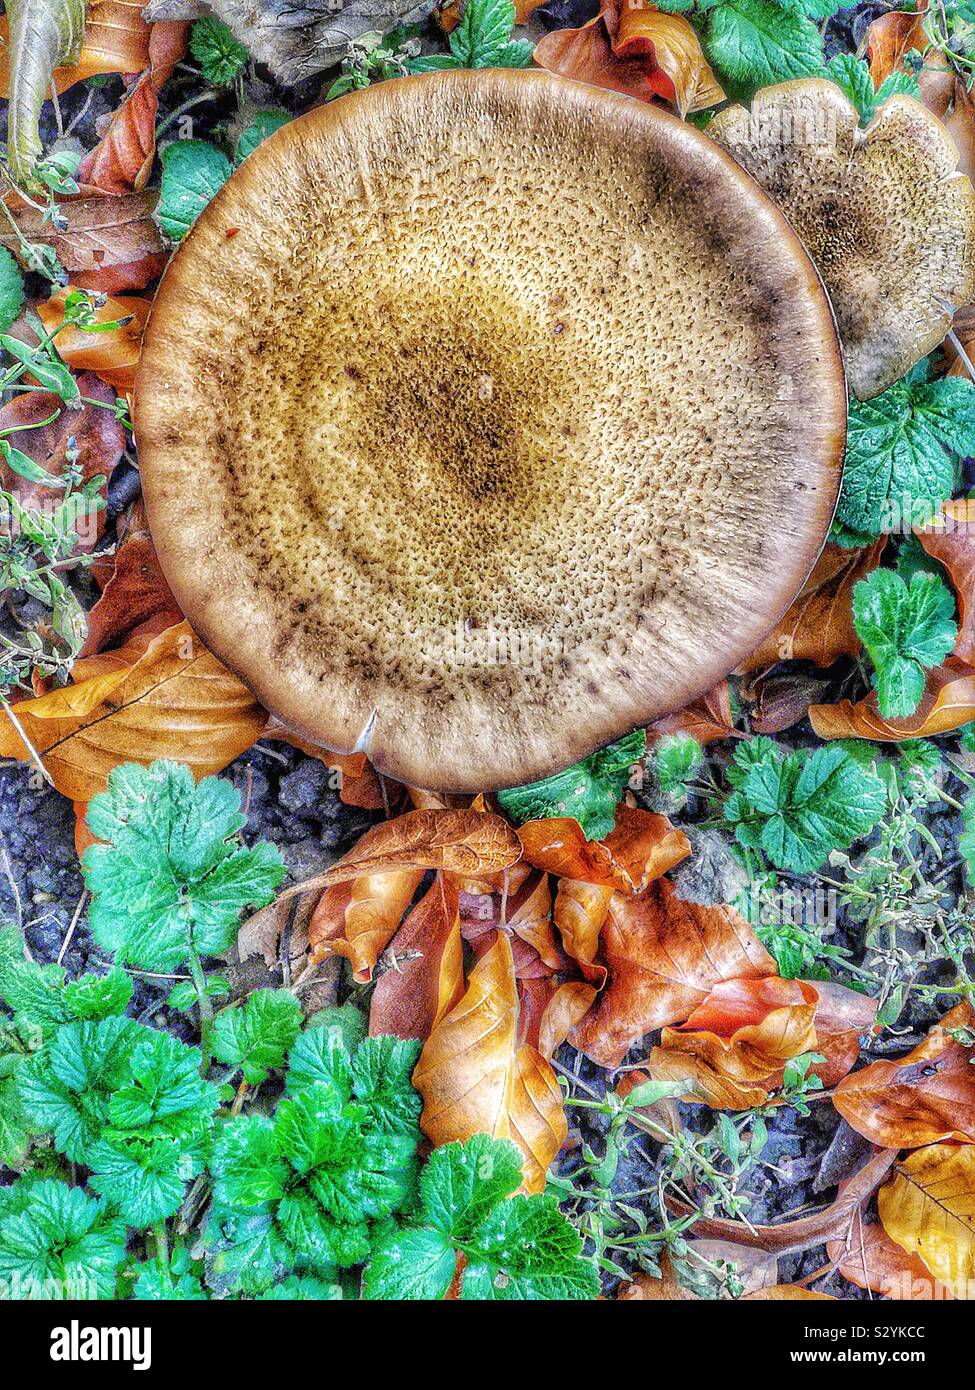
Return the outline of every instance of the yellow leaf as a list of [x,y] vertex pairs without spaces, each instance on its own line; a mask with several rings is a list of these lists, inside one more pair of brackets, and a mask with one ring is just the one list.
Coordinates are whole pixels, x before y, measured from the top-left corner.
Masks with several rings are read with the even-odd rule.
[[74,684],[36,699],[22,701],[0,717],[0,755],[28,761],[33,757],[25,738],[40,755],[57,789],[75,802],[85,802],[106,787],[109,772],[122,762],[133,761],[147,765],[157,758],[168,757],[187,763],[198,778],[221,770],[259,737],[267,717],[249,690],[202,645],[184,621],[153,638],[137,660],[105,671],[106,657],[96,657],[76,662]]
[[941,1143],[914,1150],[895,1166],[893,1180],[878,1192],[878,1211],[887,1234],[904,1249],[919,1256],[935,1278],[947,1286],[958,1299],[975,1297],[975,1146]]

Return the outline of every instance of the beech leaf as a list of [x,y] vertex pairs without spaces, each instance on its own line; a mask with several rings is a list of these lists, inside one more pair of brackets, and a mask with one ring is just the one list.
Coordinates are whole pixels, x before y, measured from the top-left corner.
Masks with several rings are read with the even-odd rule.
[[524,1190],[542,1192],[549,1166],[568,1136],[561,1089],[549,1063],[529,1044],[518,1045],[519,1005],[511,946],[507,936],[500,932],[495,943],[472,970],[464,997],[437,1025],[426,1042],[412,1079],[425,1101],[420,1123],[425,1134],[437,1146],[483,1133],[515,1141],[523,1156]]

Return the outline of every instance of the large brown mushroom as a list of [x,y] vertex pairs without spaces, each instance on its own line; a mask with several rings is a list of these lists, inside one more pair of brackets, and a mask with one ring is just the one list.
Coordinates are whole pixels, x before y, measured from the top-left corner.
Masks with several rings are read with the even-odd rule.
[[340,752],[365,748],[378,768],[408,782],[458,791],[518,784],[546,775],[701,694],[758,644],[799,590],[823,543],[837,496],[845,429],[845,384],[830,307],[812,263],[781,212],[714,142],[661,110],[537,71],[439,73],[382,84],[314,111],[271,136],[218,193],[172,261],[155,301],[137,380],[135,418],[145,496],[161,562],[180,604],[205,642],[302,736]]
[[943,125],[914,98],[896,95],[885,102],[864,131],[853,104],[835,84],[825,79],[799,79],[762,90],[749,108],[728,107],[714,118],[707,130],[766,190],[787,215],[820,272],[836,313],[850,387],[863,400],[884,391],[945,338],[954,310],[975,299],[975,193],[968,178],[956,170],[958,151]]

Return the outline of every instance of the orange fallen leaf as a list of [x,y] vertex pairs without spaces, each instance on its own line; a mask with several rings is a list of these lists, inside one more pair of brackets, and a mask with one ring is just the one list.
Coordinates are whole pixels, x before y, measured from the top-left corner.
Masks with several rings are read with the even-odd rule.
[[122,395],[131,392],[141,351],[142,336],[151,306],[150,301],[136,296],[109,298],[92,312],[94,320],[99,323],[120,322],[120,327],[104,332],[92,332],[70,324],[63,328],[65,298],[78,287],[69,285],[37,305],[37,312],[48,334],[60,328],[56,340],[56,347],[61,358],[72,370],[92,372]]
[[953,655],[969,665],[975,665],[975,501],[961,499],[944,503],[939,518],[930,526],[915,531],[924,550],[946,568],[956,595],[958,610],[958,634]]
[[83,185],[117,195],[142,189],[148,180],[155,153],[155,129],[158,104],[157,89],[151,73],[147,71],[129,92],[121,105],[114,114],[98,145],[84,157],[79,167],[78,180]]
[[554,921],[559,930],[563,946],[567,954],[577,962],[586,978],[601,988],[607,976],[606,968],[595,961],[601,933],[609,912],[609,906],[615,890],[611,885],[598,885],[575,879],[561,878],[558,883],[554,909]]
[[730,697],[730,688],[727,680],[722,680],[702,697],[679,712],[656,721],[647,728],[648,743],[666,734],[683,733],[695,738],[701,745],[738,735],[734,725]]
[[652,1049],[647,1068],[654,1079],[672,1081],[686,1078],[690,1084],[686,1100],[703,1101],[717,1109],[747,1109],[761,1103],[780,1080],[784,1063],[801,1053],[815,1050],[817,1041],[814,1019],[818,1001],[816,990],[803,982],[772,977],[721,981],[679,1028],[663,1028],[660,1044]]
[[171,757],[188,764],[197,778],[222,770],[258,738],[267,717],[249,690],[202,645],[184,621],[151,639],[137,660],[128,661],[124,652],[89,657],[75,662],[71,684],[39,698],[21,701],[0,717],[0,755],[28,762],[33,757],[21,731],[37,751],[57,789],[75,802],[85,802],[106,787],[108,774],[118,764],[131,760],[147,765],[158,758]]
[[858,1058],[860,1049],[859,1037],[872,1029],[876,1018],[878,1001],[834,982],[817,980],[811,982],[818,997],[814,1021],[817,1036],[816,1051],[823,1055],[824,1061],[816,1063],[813,1069],[826,1088],[834,1087],[851,1069]]
[[282,894],[284,899],[360,878],[363,874],[378,874],[401,869],[431,869],[472,875],[496,871],[514,863],[520,855],[521,847],[516,834],[501,816],[465,810],[415,810],[373,827],[366,832],[351,851],[327,870]]
[[975,1015],[969,1005],[957,1005],[918,1046],[897,1061],[879,1060],[844,1078],[837,1086],[832,1103],[851,1127],[874,1143],[892,1148],[915,1148],[951,1139],[975,1144],[975,1049],[955,1041],[946,1030],[975,1026]]
[[603,931],[602,957],[609,971],[609,982],[598,1003],[573,1032],[572,1043],[600,1065],[617,1067],[633,1044],[653,1030],[685,1020],[721,980],[775,976],[776,965],[746,921],[730,907],[705,907],[679,899],[672,883],[660,878],[640,896],[614,895]]
[[575,1025],[585,1016],[597,995],[593,986],[580,981],[568,981],[558,986],[542,1015],[539,1028],[538,1049],[542,1057],[549,1061],[560,1046],[566,1041]]
[[572,818],[557,818],[528,822],[518,832],[526,862],[561,877],[617,888],[625,892],[640,893],[650,883],[689,855],[690,844],[683,832],[674,828],[664,816],[623,805],[618,809],[615,829],[602,841],[587,841],[577,821]]
[[920,0],[915,10],[893,10],[872,21],[866,30],[864,46],[875,90],[893,73],[907,71],[905,60],[906,54],[914,49],[923,52],[930,46],[923,26],[927,10],[927,0]]
[[359,983],[368,983],[380,955],[396,932],[423,876],[423,869],[408,868],[382,872],[364,872],[352,879],[348,899],[344,908],[342,930],[323,939],[317,935],[315,916],[311,922],[309,939],[313,960],[318,961],[330,955],[340,955],[348,959],[352,965],[354,979]]
[[534,50],[534,61],[541,67],[567,77],[625,93],[647,101],[659,98],[674,105],[681,115],[713,107],[726,96],[706,60],[695,30],[684,17],[662,13],[649,5],[631,6],[620,0],[603,0],[599,16],[579,29],[558,29],[544,36]]
[[533,1046],[518,1043],[519,1006],[510,941],[501,933],[492,947],[472,969],[464,998],[438,1023],[425,1044],[412,1079],[424,1100],[420,1126],[436,1147],[454,1140],[464,1141],[478,1133],[514,1140],[523,1154],[524,1189],[528,1192],[542,1192],[549,1166],[568,1136],[561,1089],[550,1065]]
[[145,525],[144,511],[140,502],[130,517],[127,530],[105,573],[101,595],[87,614],[88,636],[79,656],[89,657],[119,643],[144,624],[151,622],[160,624],[160,631],[179,622],[182,616],[159,565],[154,546]]
[[[55,69],[51,77],[58,95],[79,82],[96,75],[119,73],[140,73],[150,61],[149,47],[150,27],[141,17],[142,0],[100,0],[96,5],[92,5],[86,23],[81,52],[78,63]],[[8,20],[4,16],[0,20],[0,98],[9,99]]]
[[[163,271],[169,254],[152,216],[159,195],[157,190],[145,190],[112,197],[102,195],[61,200],[58,209],[66,225],[55,227],[44,212],[24,203],[7,208],[21,235],[29,242],[51,245],[74,286],[111,294],[126,290],[143,288]],[[16,255],[20,249],[20,238],[5,220],[0,225],[0,243]]]
[[934,1279],[921,1259],[892,1240],[878,1221],[867,1225],[858,1214],[845,1238],[827,1242],[827,1255],[843,1277],[858,1287],[900,1300],[941,1301],[952,1297],[951,1291]]
[[846,549],[834,544],[827,544],[806,583],[788,611],[761,645],[749,656],[740,669],[746,672],[788,660],[808,660],[821,667],[831,666],[842,655],[854,657],[861,651],[862,643],[853,625],[852,610],[852,591],[855,584],[878,567],[888,538],[884,537],[859,551]]
[[957,729],[975,719],[975,669],[952,655],[943,664],[928,671],[925,692],[915,714],[903,719],[889,720],[880,715],[874,691],[857,703],[845,698],[835,704],[810,704],[808,715],[814,731],[821,739],[854,738],[893,742],[909,739],[929,737]]
[[393,939],[390,949],[396,963],[379,978],[372,995],[369,1020],[370,1035],[389,1034],[408,1039],[425,1039],[459,1001],[464,992],[463,955],[460,933],[457,891],[445,876],[439,873],[435,882],[407,918]]
[[[897,1150],[883,1149],[874,1151],[864,1164],[844,1186],[833,1202],[821,1210],[805,1216],[784,1220],[775,1225],[756,1226],[747,1221],[705,1216],[694,1222],[694,1229],[702,1237],[727,1240],[764,1250],[771,1253],[782,1254],[807,1250],[839,1236],[843,1238],[860,1209],[873,1194],[897,1159]],[[676,1212],[687,1214],[694,1210],[685,1202],[673,1196],[667,1198],[667,1204]]]

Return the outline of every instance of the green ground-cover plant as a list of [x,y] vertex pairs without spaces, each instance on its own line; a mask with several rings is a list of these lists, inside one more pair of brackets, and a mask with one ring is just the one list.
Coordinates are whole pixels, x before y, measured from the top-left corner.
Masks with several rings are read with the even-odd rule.
[[[224,977],[206,974],[205,959],[231,946],[243,907],[268,901],[284,870],[272,845],[242,846],[239,793],[215,776],[196,785],[185,766],[119,767],[90,809],[90,825],[104,842],[89,849],[85,864],[95,938],[117,963],[70,981],[61,966],[39,966],[26,955],[18,929],[0,930],[0,1164],[21,1174],[0,1192],[0,1296],[23,1298],[83,1297],[153,1299],[358,1297],[363,1283],[367,1298],[443,1297],[453,1280],[459,1253],[468,1263],[459,1284],[462,1299],[592,1298],[599,1282],[581,1237],[550,1196],[516,1196],[522,1164],[515,1146],[482,1135],[436,1152],[424,1168],[418,1157],[420,1098],[410,1079],[421,1045],[391,1037],[363,1037],[362,1014],[349,1005],[306,1016],[292,989],[258,988],[228,1003]],[[132,1017],[132,962],[151,976],[189,971],[178,1006],[198,1019],[202,1047]],[[427,1252],[408,1296],[397,1278],[399,1249]]]
[[501,791],[497,795],[498,804],[516,824],[553,817],[572,817],[578,821],[587,839],[602,839],[612,831],[620,798],[644,752],[645,736],[643,729],[600,750],[563,771],[539,782]]

